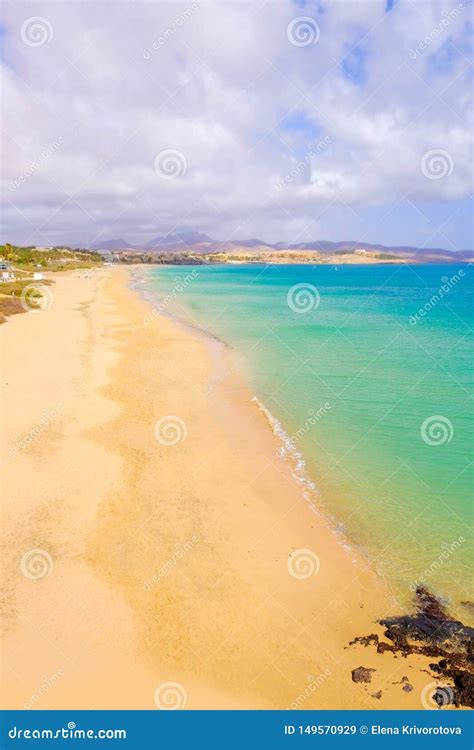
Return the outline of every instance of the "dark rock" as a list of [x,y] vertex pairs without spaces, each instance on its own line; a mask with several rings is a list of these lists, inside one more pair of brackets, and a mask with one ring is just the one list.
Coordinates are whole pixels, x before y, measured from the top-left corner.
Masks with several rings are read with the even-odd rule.
[[379,640],[379,636],[376,634],[371,634],[367,636],[359,636],[350,641],[349,645],[362,645],[366,647],[374,644],[377,648],[378,653],[383,653],[387,651],[393,652],[397,651],[394,645]]
[[408,693],[413,691],[413,686],[409,683],[408,682],[404,684],[402,688],[403,691]]
[[350,641],[350,645],[354,645],[359,644],[365,646],[372,645],[377,645],[379,640],[378,635],[373,633],[369,635],[365,636],[356,637],[354,640]]
[[447,705],[453,702],[453,691],[451,687],[447,686],[438,686],[433,694],[432,698],[439,708],[442,708]]
[[453,680],[454,686],[453,703],[456,705],[463,705],[474,709],[474,674],[463,669],[459,669],[454,667],[449,667],[444,671],[444,676],[449,677]]
[[380,689],[378,692],[371,694],[370,693],[371,697],[378,699],[379,700],[380,700],[382,696],[382,692]]
[[453,687],[441,688],[433,695],[435,702],[443,700],[446,704],[446,694],[449,689],[452,694],[452,703],[457,706],[461,705],[474,708],[474,668],[473,655],[474,629],[450,617],[445,607],[436,597],[423,587],[418,587],[416,591],[416,612],[412,614],[386,618],[380,621],[386,627],[384,634],[390,643],[383,642],[376,634],[357,637],[351,644],[361,644],[367,646],[376,646],[378,654],[390,651],[395,655],[399,654],[405,658],[415,653],[440,660],[430,664],[430,669],[437,674],[452,681]]
[[377,652],[381,654],[382,654],[388,651],[389,652],[395,653],[396,649],[392,644],[389,644],[382,641],[380,641],[377,646]]
[[471,648],[474,640],[474,629],[464,625],[459,621],[450,619],[444,608],[437,599],[424,588],[419,587],[416,592],[416,614],[382,619],[381,624],[387,627],[385,634],[396,646],[400,650],[410,649],[407,640],[423,642],[431,645],[434,656],[438,646],[454,650]]
[[360,683],[358,682],[370,683],[372,678],[372,673],[376,671],[375,669],[367,668],[361,666],[353,670],[352,671],[352,678],[353,682]]

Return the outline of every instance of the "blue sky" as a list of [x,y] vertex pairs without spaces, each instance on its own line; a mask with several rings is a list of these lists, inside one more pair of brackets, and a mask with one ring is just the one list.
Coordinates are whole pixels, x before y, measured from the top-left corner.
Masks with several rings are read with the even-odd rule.
[[111,15],[109,2],[49,3],[6,2],[0,33],[3,92],[2,113],[5,124],[3,168],[4,240],[34,244],[87,243],[118,236],[139,243],[159,234],[191,227],[220,239],[257,235],[267,241],[353,240],[462,249],[472,248],[471,194],[472,128],[471,75],[472,3],[441,0],[388,0],[255,3],[251,2],[117,3]]

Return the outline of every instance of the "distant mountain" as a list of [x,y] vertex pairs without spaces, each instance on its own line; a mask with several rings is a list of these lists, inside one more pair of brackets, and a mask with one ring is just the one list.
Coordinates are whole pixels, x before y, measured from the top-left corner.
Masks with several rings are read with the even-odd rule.
[[452,251],[440,248],[422,248],[414,246],[387,246],[380,244],[376,244],[349,240],[340,242],[322,241],[306,242],[291,244],[279,242],[272,247],[278,250],[296,250],[313,251],[321,253],[352,253],[362,249],[371,252],[395,255],[401,258],[427,258],[454,259],[458,258],[463,259],[472,258],[474,252],[465,250],[456,251]]
[[216,241],[204,233],[193,231],[183,231],[158,236],[143,244],[133,244],[123,239],[116,239],[94,243],[93,249],[111,252],[127,250],[129,252],[142,252],[162,254],[183,253],[190,251],[195,255],[218,253],[231,254],[248,253],[254,250],[256,254],[285,251],[300,251],[322,254],[351,254],[363,251],[419,261],[445,262],[473,260],[473,251],[454,251],[437,248],[421,248],[413,246],[388,246],[361,241],[349,240],[336,242],[324,240],[294,243],[283,242],[271,243],[256,238],[233,240]]
[[432,248],[421,248],[409,246],[387,246],[380,244],[376,244],[351,240],[335,242],[322,240],[309,242],[289,243],[280,242],[274,245],[275,249],[286,249],[312,251],[316,251],[321,253],[352,252],[363,249],[373,252],[380,252],[411,256],[425,251],[430,254],[433,253],[445,253],[450,252],[445,250]]
[[162,236],[160,236],[149,241],[145,246],[147,249],[152,248],[160,248],[183,246],[190,246],[203,243],[213,243],[214,241],[206,234],[198,232],[189,231],[187,232],[172,233]]
[[188,232],[170,233],[166,235],[161,235],[145,243],[132,243],[122,238],[103,241],[92,243],[91,248],[98,250],[106,251],[135,250],[139,251],[146,250],[158,250],[165,252],[171,249],[174,251],[179,249],[184,250],[188,247],[203,243],[211,243],[215,242],[207,235],[199,232],[188,231]]
[[115,239],[94,243],[91,245],[91,249],[108,251],[117,250],[122,250],[130,247],[130,243],[126,240],[119,238],[121,239]]
[[268,243],[262,240],[254,238],[244,240],[229,240],[229,244],[235,245],[241,247],[245,247],[252,248],[264,246],[275,248],[276,246]]

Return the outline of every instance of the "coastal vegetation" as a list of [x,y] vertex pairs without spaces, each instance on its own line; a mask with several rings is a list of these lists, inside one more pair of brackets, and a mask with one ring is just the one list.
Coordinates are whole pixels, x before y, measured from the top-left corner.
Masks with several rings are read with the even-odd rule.
[[0,246],[0,324],[5,322],[7,318],[12,315],[40,308],[45,294],[45,288],[51,284],[51,280],[45,279],[42,273],[69,270],[86,270],[103,265],[102,255],[93,251],[60,247],[38,248],[32,246],[24,247],[16,246],[9,243]]
[[350,252],[321,253],[314,251],[297,250],[291,251],[277,250],[271,251],[253,250],[243,250],[239,252],[220,252],[216,251],[203,253],[191,252],[152,252],[130,251],[117,251],[103,255],[106,261],[114,263],[172,265],[251,264],[291,265],[296,264],[321,265],[336,264],[366,264],[404,262],[405,260],[394,255],[373,252],[361,254]]
[[25,270],[32,270],[39,267],[44,270],[55,271],[82,268],[90,268],[102,264],[103,260],[99,252],[82,249],[76,249],[58,246],[45,248],[40,248],[32,246],[22,247],[6,243],[0,246],[0,255],[1,259]]
[[43,295],[40,286],[33,288],[27,288],[32,286],[31,276],[9,282],[5,282],[0,285],[0,324],[5,323],[8,316],[40,308]]

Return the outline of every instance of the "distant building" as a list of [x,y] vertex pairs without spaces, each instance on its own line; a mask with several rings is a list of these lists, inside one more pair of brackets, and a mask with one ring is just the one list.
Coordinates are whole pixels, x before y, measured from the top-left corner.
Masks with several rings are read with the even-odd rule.
[[15,275],[11,268],[11,264],[5,261],[0,261],[0,280],[4,283],[9,282],[15,279]]

